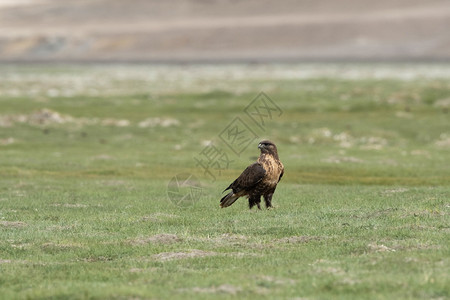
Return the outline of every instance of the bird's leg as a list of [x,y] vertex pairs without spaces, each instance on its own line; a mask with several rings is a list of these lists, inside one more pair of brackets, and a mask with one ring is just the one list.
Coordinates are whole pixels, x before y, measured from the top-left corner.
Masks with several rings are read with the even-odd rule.
[[249,207],[251,210],[253,206],[256,205],[257,205],[258,209],[261,209],[260,204],[261,201],[260,196],[253,196],[249,197]]
[[249,209],[253,209],[252,208],[255,204],[254,199],[251,197],[249,197]]
[[261,201],[261,197],[260,195],[256,197],[255,200],[256,204],[258,209],[261,210],[261,206],[260,205]]
[[272,204],[271,203],[272,198],[273,194],[274,193],[268,193],[270,194],[265,194],[264,197],[264,199],[266,207],[266,208],[270,209],[268,208],[273,208]]

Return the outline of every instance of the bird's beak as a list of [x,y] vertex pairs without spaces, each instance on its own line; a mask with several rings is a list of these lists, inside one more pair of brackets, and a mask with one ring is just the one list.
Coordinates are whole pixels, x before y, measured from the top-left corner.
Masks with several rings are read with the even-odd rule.
[[263,146],[260,142],[258,145],[258,149],[262,149],[263,147]]

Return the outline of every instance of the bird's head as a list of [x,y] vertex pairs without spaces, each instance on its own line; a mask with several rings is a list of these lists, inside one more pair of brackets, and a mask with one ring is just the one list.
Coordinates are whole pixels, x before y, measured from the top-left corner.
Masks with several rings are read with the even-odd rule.
[[274,155],[277,154],[277,149],[276,145],[272,142],[268,140],[262,140],[258,145],[259,150],[260,148],[261,153],[265,153]]

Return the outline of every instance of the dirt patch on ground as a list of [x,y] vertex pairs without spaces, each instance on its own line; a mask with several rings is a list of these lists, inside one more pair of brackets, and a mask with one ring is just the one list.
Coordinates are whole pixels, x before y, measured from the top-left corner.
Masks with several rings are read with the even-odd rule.
[[5,259],[0,259],[0,264],[10,263],[13,261]]
[[133,245],[137,245],[156,244],[170,244],[180,242],[183,240],[181,238],[174,234],[159,234],[149,237],[143,237],[134,239],[129,242]]
[[[14,138],[10,137],[9,138],[1,139],[0,140],[0,145],[4,146],[9,145],[15,143],[16,140]],[[0,126],[1,128],[1,124]]]
[[105,126],[127,127],[131,124],[129,120],[106,118],[108,119],[86,118],[78,118],[46,108],[41,109],[26,115],[22,114],[18,115],[0,115],[0,127],[11,127],[17,124],[24,123],[33,126],[45,127],[47,126],[54,125],[69,124],[82,126],[87,125],[95,125],[99,124]]
[[409,191],[409,189],[408,188],[400,187],[399,188],[389,189],[383,191],[382,194],[387,195],[392,194],[403,193]]
[[311,241],[316,241],[321,240],[321,238],[316,236],[290,236],[292,237],[287,237],[275,240],[276,242],[287,243],[307,243]]
[[435,145],[439,147],[450,147],[450,135],[444,133],[440,135],[440,139],[435,142]]
[[0,225],[6,227],[14,228],[18,228],[25,227],[27,224],[23,222],[17,221],[0,221]]
[[[115,160],[115,158],[107,154],[101,154],[90,158],[93,160],[101,160],[106,161],[111,160]],[[101,184],[110,185],[115,185],[115,182],[120,182],[120,180],[115,180],[117,181],[109,181],[113,183],[112,184],[107,181],[102,181]]]
[[378,245],[379,244],[371,243],[373,244],[369,244],[368,247],[371,252],[395,252],[396,250],[392,248],[390,248],[382,244]]
[[124,127],[130,126],[131,122],[129,120],[123,119],[113,119],[109,118],[101,121],[101,125],[105,126],[109,126]]
[[74,118],[70,116],[61,114],[55,111],[48,109],[45,108],[34,112],[27,116],[26,115],[27,121],[30,125],[39,125],[60,124],[74,121]]
[[63,231],[68,230],[70,231],[75,229],[76,227],[77,229],[77,225],[73,224],[71,225],[64,226],[60,225],[53,225],[48,227],[47,230],[52,231]]
[[149,118],[139,122],[138,126],[141,128],[165,127],[176,126],[177,126],[181,124],[179,120],[172,118],[161,118],[158,117],[154,118]]
[[33,112],[28,115],[4,115],[0,116],[0,127],[10,127],[17,123],[26,123],[30,125],[40,125],[61,124],[71,122],[74,120],[71,116],[63,115],[55,111],[45,108],[40,110]]
[[73,204],[69,203],[54,203],[56,204],[52,204],[52,206],[57,207],[74,208],[84,208],[88,207],[88,205],[77,203]]
[[181,289],[178,291],[183,292],[189,291],[197,293],[202,293],[221,294],[221,293],[226,294],[234,295],[243,290],[239,287],[227,284],[223,284],[219,286],[205,287],[194,287],[191,289]]
[[292,285],[296,283],[296,281],[292,279],[288,278],[279,278],[271,276],[263,275],[255,277],[256,279],[256,280],[274,284],[277,285]]
[[91,256],[81,259],[77,260],[79,261],[88,262],[86,263],[104,262],[113,261],[114,259],[113,257],[107,256]]
[[[367,246],[370,252],[386,252],[407,251],[428,250],[432,249],[434,250],[443,248],[440,245],[417,242],[416,240],[382,240],[375,243],[371,243]],[[386,246],[385,244],[390,245]]]
[[216,256],[220,254],[214,252],[194,249],[188,252],[165,252],[157,254],[152,256],[155,260],[162,261],[166,261],[182,259],[193,258],[203,257]]
[[341,262],[337,261],[332,261],[324,259],[319,259],[310,264],[310,265],[314,271],[315,272],[319,274],[328,274],[336,276],[344,276],[348,273],[345,270],[340,267]]

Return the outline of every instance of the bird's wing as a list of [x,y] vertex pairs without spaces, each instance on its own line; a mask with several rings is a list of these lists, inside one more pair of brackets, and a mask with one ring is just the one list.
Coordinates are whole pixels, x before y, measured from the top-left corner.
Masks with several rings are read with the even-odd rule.
[[284,168],[283,168],[278,180],[278,183],[280,181],[284,174]]
[[246,190],[253,187],[259,182],[262,180],[266,173],[266,171],[262,166],[262,165],[258,163],[254,163],[246,168],[242,173],[242,174],[228,187],[233,189],[233,192],[237,193],[238,192],[242,190]]

